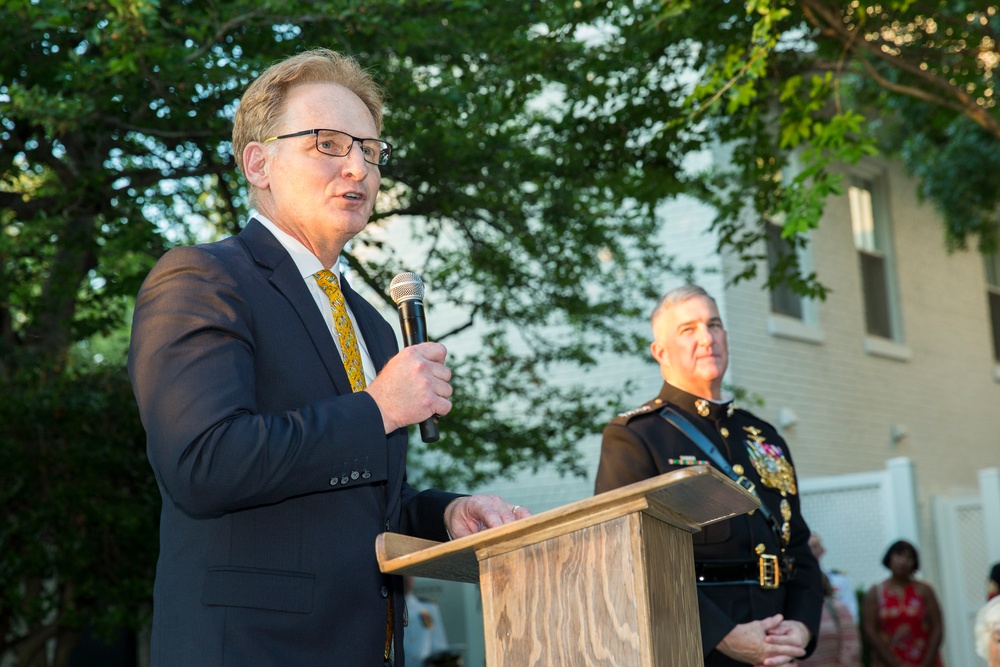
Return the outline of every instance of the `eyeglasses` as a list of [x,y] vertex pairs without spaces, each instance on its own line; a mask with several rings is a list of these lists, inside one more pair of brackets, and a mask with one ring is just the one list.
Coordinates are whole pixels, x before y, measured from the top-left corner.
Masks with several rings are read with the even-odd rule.
[[355,143],[360,144],[363,158],[368,163],[381,166],[388,164],[392,151],[392,146],[387,142],[373,138],[359,138],[338,130],[324,129],[311,129],[294,133],[271,137],[264,139],[262,143],[267,143],[277,140],[315,134],[316,150],[324,154],[337,157],[347,156]]

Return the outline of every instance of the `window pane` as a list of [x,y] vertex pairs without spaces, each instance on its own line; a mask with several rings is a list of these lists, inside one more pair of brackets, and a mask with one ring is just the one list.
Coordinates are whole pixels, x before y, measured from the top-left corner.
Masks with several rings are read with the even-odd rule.
[[995,287],[1000,287],[1000,254],[992,254],[994,255],[985,256],[984,261],[987,283]]
[[[802,299],[787,284],[783,283],[770,290],[771,310],[772,312],[796,318],[802,320]],[[769,270],[773,276],[781,256],[795,252],[790,243],[785,239],[781,237],[781,226],[773,224],[767,224],[767,249]]]
[[990,291],[989,296],[990,311],[992,324],[994,355],[995,361],[1000,362],[1000,291]]
[[851,185],[848,190],[852,228],[855,244],[858,249],[874,251],[878,249],[875,233],[875,222],[871,189],[867,183],[857,183]]
[[865,309],[867,332],[872,335],[888,338],[892,338],[885,264],[885,258],[879,254],[862,251],[858,253],[861,261],[862,285],[864,292]]

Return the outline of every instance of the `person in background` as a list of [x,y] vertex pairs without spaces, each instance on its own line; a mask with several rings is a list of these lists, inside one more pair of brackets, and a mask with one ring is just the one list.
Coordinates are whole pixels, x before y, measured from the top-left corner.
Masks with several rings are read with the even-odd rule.
[[1000,562],[993,564],[987,583],[987,593],[986,597],[987,601],[991,600],[1000,595]]
[[428,658],[435,654],[449,649],[446,633],[441,617],[440,609],[436,603],[420,599],[413,591],[413,577],[405,576],[404,585],[407,621],[404,631],[404,643],[406,658],[417,667],[424,667]]
[[919,555],[914,545],[903,539],[890,545],[881,563],[892,572],[890,577],[871,587],[864,598],[862,615],[864,635],[873,653],[872,667],[938,667],[942,665],[940,649],[944,636],[943,618],[936,596],[930,585],[914,577],[919,568]]
[[722,395],[722,383],[729,359],[728,338],[715,300],[700,286],[688,285],[665,293],[650,316],[654,339],[649,348],[664,380],[659,396],[640,407],[617,416],[604,430],[594,492],[601,493],[688,466],[711,464],[759,497],[760,510],[708,525],[693,536],[702,649],[705,665],[716,666],[792,664],[812,651],[819,626],[823,600],[819,565],[808,546],[809,530],[801,512],[795,471],[789,449],[774,427],[747,411],[735,407],[731,398]]
[[145,279],[135,304],[128,368],[147,439],[147,451],[161,495],[160,550],[154,587],[151,667],[228,667],[403,666],[403,596],[402,578],[381,573],[375,555],[375,537],[387,530],[444,542],[531,515],[527,510],[490,495],[468,496],[410,487],[406,472],[408,426],[451,411],[451,376],[443,344],[428,342],[399,349],[394,331],[374,307],[351,288],[340,268],[341,250],[368,224],[393,147],[382,139],[382,96],[380,88],[353,58],[320,48],[274,63],[249,85],[235,113],[232,150],[256,212],[238,235],[214,243],[170,249]]
[[977,654],[987,662],[989,667],[1000,667],[1000,597],[995,597],[978,610],[974,631]]
[[824,597],[824,604],[815,652],[808,658],[798,662],[809,667],[859,667],[861,663],[861,650],[860,633],[853,616],[836,595],[828,577],[823,573]]
[[822,559],[826,551],[821,536],[814,531],[810,537],[809,544],[813,554],[819,562],[822,570],[834,592],[834,595],[847,610],[856,623],[858,618],[858,600],[852,583],[848,575],[837,570],[829,570],[824,567]]

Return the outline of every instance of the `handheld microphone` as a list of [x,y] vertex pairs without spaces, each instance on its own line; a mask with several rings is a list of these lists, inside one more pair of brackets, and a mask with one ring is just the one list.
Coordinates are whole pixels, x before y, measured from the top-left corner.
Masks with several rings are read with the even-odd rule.
[[[389,289],[390,296],[396,305],[398,310],[404,345],[409,346],[422,343],[427,341],[426,323],[424,313],[423,300],[425,289],[421,279],[417,274],[410,272],[404,272],[397,275],[392,279]],[[440,438],[437,424],[438,416],[434,415],[419,424],[422,441],[427,443],[436,442]]]

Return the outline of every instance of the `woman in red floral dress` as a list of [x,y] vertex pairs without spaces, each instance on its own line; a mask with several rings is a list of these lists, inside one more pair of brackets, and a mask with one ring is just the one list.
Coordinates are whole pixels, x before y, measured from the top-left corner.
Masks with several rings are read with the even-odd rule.
[[890,546],[882,562],[893,574],[887,579],[871,587],[865,596],[862,613],[864,634],[872,650],[872,667],[941,667],[940,648],[943,638],[943,621],[940,607],[932,588],[926,582],[915,580],[914,575],[919,568],[919,559],[916,548],[910,543],[901,540]]

